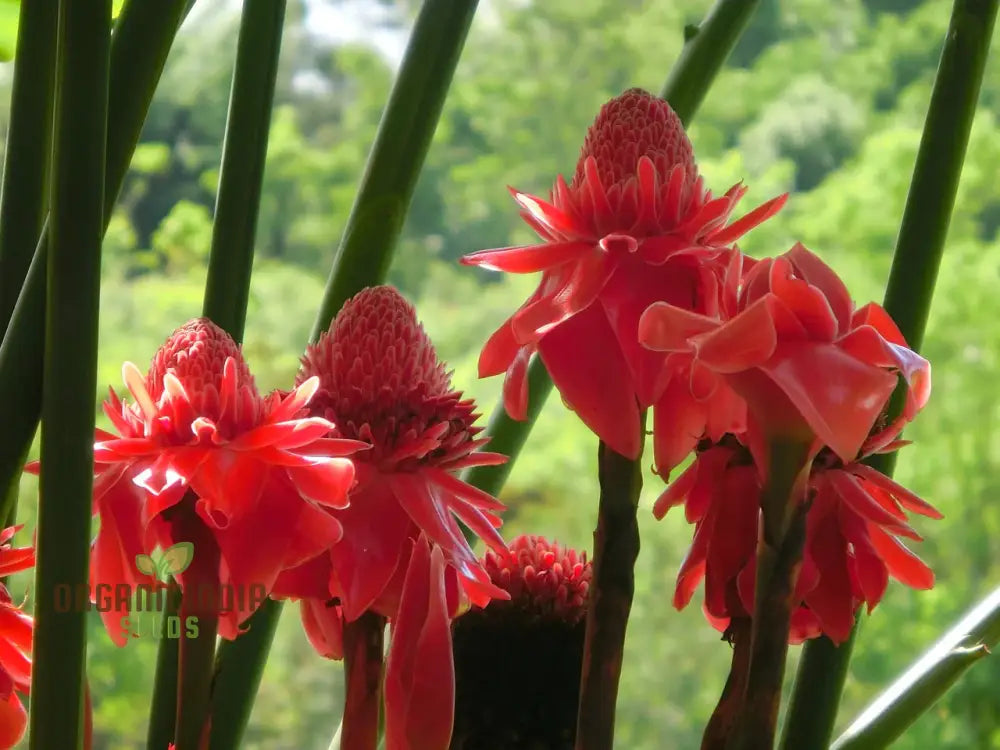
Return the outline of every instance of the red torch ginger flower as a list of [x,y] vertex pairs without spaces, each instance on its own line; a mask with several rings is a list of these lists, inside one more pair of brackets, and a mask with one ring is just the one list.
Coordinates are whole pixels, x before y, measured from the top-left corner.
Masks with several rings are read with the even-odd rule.
[[[192,565],[176,577],[182,589],[190,575],[243,594],[231,597],[231,608],[221,612],[220,633],[230,640],[238,634],[238,626],[264,599],[244,593],[254,586],[269,592],[279,572],[312,557],[341,537],[341,527],[321,506],[343,507],[354,478],[353,464],[345,457],[366,446],[355,441],[328,438],[333,425],[320,417],[297,417],[316,392],[318,379],[306,380],[292,394],[261,397],[237,344],[208,319],[195,319],[177,330],[157,353],[146,377],[131,362],[123,366],[123,378],[135,401],[123,403],[112,390],[104,408],[118,435],[98,429],[95,453],[94,507],[102,522],[92,549],[91,582],[95,596],[107,599],[115,584],[154,585],[154,580],[137,569],[135,556],[197,537]],[[121,624],[128,605],[117,596],[102,616],[114,641],[122,646],[128,636]]]
[[[881,601],[890,576],[917,590],[933,587],[934,573],[901,542],[899,537],[920,541],[920,536],[908,525],[905,510],[938,519],[941,514],[910,491],[860,461],[873,453],[894,450],[902,444],[894,441],[903,423],[897,421],[893,426],[874,432],[855,461],[843,462],[827,447],[814,460],[808,482],[808,508],[803,559],[795,590],[795,606],[792,611],[790,641],[795,643],[824,634],[837,644],[849,638],[858,608],[865,603],[869,612]],[[687,520],[696,524],[693,542],[679,572],[673,604],[679,609],[687,605],[702,579],[705,583],[705,613],[718,630],[725,630],[731,618],[745,618],[753,614],[761,475],[748,450],[732,435],[717,443],[704,445],[693,464],[662,494],[653,510],[660,519],[672,506],[684,503]]]
[[491,337],[482,351],[479,364],[481,378],[506,371],[504,399],[507,412],[516,419],[525,419],[528,400],[526,370],[529,358],[537,349],[563,398],[601,439],[619,453],[635,459],[641,450],[640,409],[654,404],[666,384],[661,376],[664,356],[639,347],[637,336],[639,316],[653,302],[662,301],[710,315],[715,313],[720,276],[727,265],[728,245],[779,210],[787,196],[776,197],[727,227],[727,220],[746,189],[739,184],[717,199],[703,186],[683,124],[665,101],[634,88],[605,104],[588,133],[571,184],[558,177],[549,201],[512,190],[525,220],[542,237],[542,244],[482,251],[463,257],[463,263],[514,273],[543,272],[538,289]]
[[[12,748],[18,744],[26,731],[27,715],[20,697],[27,695],[30,689],[33,619],[15,605],[6,587],[0,584],[0,749]],[[14,548],[11,544],[14,535],[22,526],[5,528],[0,534],[0,576],[7,576],[33,567],[35,563],[34,548]]]
[[585,555],[538,536],[521,536],[513,541],[507,554],[489,550],[482,561],[493,582],[510,594],[510,601],[494,600],[484,608],[473,608],[454,621],[453,635],[456,676],[456,718],[451,750],[477,750],[496,747],[572,748],[575,737],[588,593],[593,570]]
[[748,443],[760,467],[768,465],[764,454],[771,439],[789,439],[812,446],[813,454],[824,444],[846,463],[855,459],[901,375],[909,386],[904,418],[909,419],[926,404],[930,388],[930,364],[908,348],[898,330],[884,310],[874,303],[856,311],[844,284],[828,266],[798,243],[787,254],[756,263],[743,280],[736,314],[727,319],[700,314],[667,302],[658,302],[643,313],[638,334],[643,345],[657,351],[689,354],[700,369],[721,376],[746,402],[749,412]]
[[[394,649],[386,677],[387,737],[428,736],[412,747],[440,747],[434,742],[451,732],[453,675],[451,664],[434,656],[445,638],[450,646],[449,620],[471,603],[484,606],[491,598],[508,596],[491,582],[462,533],[458,519],[494,549],[507,549],[499,533],[501,504],[491,496],[459,480],[454,472],[470,466],[498,464],[506,457],[477,450],[487,441],[477,436],[475,405],[452,388],[449,375],[419,322],[414,309],[392,286],[365,289],[346,303],[326,333],[305,354],[298,381],[319,377],[319,389],[308,410],[336,424],[333,435],[362,441],[371,447],[356,457],[358,485],[351,493],[349,507],[331,511],[344,529],[343,538],[320,557],[282,575],[277,595],[303,599],[303,624],[319,653],[336,658],[343,654],[341,627],[369,610],[388,618],[392,624]],[[416,710],[396,687],[419,683],[424,707]],[[402,656],[399,643],[428,651]]]

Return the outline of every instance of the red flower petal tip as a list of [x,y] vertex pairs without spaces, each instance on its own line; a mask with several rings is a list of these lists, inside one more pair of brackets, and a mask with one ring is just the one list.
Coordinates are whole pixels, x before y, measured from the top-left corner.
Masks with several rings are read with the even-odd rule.
[[494,600],[489,607],[519,607],[537,616],[554,617],[572,624],[580,621],[586,615],[586,602],[592,576],[592,566],[585,554],[534,535],[523,535],[511,542],[507,556],[489,550],[483,560],[483,566],[496,586],[510,593],[510,603]]
[[666,101],[639,88],[633,88],[612,99],[603,106],[587,133],[571,186],[574,190],[586,181],[585,165],[588,158],[593,157],[601,183],[606,189],[635,177],[640,158],[645,156],[651,159],[661,180],[666,180],[675,166],[682,166],[686,183],[693,183],[698,174],[692,145],[679,118]]

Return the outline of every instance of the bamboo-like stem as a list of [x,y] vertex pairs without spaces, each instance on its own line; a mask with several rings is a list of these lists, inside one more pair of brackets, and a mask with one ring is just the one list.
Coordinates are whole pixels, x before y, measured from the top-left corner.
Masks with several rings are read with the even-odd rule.
[[343,719],[338,733],[340,738],[338,750],[376,750],[379,738],[384,666],[384,642],[386,622],[385,618],[369,611],[353,622],[344,624],[344,644],[345,704]]
[[10,123],[7,137],[2,186],[0,190],[0,336],[6,330],[33,255],[48,205],[47,186],[52,134],[57,5],[49,0],[21,0],[10,109]]
[[956,680],[1000,643],[1000,588],[998,588],[965,615],[877,698],[872,701],[832,746],[833,750],[872,750],[886,747],[897,738],[939,699]]
[[[172,516],[173,538],[193,543],[196,553],[192,563],[185,571],[179,611],[182,635],[178,640],[177,680],[177,693],[174,735],[175,750],[200,750],[204,747],[203,740],[207,736],[214,656],[220,613],[218,607],[221,597],[219,573],[220,550],[212,532],[194,511],[194,495],[189,492],[189,499],[167,511]],[[189,633],[186,628],[193,623],[197,628],[196,633]]]
[[72,605],[75,591],[87,590],[93,474],[94,397],[96,386],[101,247],[107,129],[111,0],[94,0],[88,3],[60,0],[58,11],[57,76],[52,160],[51,213],[44,346],[40,488],[35,586],[35,610],[29,746],[32,750],[81,748],[85,735],[84,707],[87,611]]
[[150,718],[147,730],[147,750],[158,750],[166,747],[172,742],[176,720],[176,713],[178,682],[179,639],[169,637],[168,629],[171,618],[179,617],[180,591],[171,577],[167,583],[163,611],[163,621],[161,625],[160,642],[155,669],[151,702]]
[[[136,144],[168,51],[191,0],[162,0],[152,3],[141,0],[129,0],[118,17],[111,43],[103,224],[102,232],[106,227]],[[0,344],[0,400],[5,404],[4,429],[0,431],[0,497],[15,497],[24,457],[30,447],[41,413],[46,277],[46,251],[49,232],[47,226],[42,232],[5,336]],[[9,517],[10,510],[8,506],[3,512]]]
[[223,152],[203,313],[239,341],[242,337],[248,300],[259,204],[262,186],[286,2],[282,0],[245,0],[239,36]]
[[364,288],[381,283],[387,274],[393,251],[406,215],[470,26],[478,4],[477,0],[425,0],[414,25],[402,63],[380,123],[361,184],[336,255],[311,337],[314,342],[327,328],[346,300]]
[[[884,305],[914,351],[921,348],[939,267],[967,147],[998,8],[998,0],[955,0],[932,94],[899,233],[886,292]],[[782,738],[783,750],[807,747],[826,747],[830,743],[857,630],[857,623],[851,637],[838,647],[824,637],[805,645]],[[896,459],[893,453],[870,462],[877,469],[891,476]],[[898,414],[899,399],[895,398],[891,411]]]
[[[589,590],[575,750],[609,750],[613,745],[618,685],[622,667],[626,631],[634,590],[634,565],[639,552],[640,542],[636,513],[642,485],[641,455],[633,461],[620,455],[601,442],[598,451],[598,470],[600,489],[597,526],[594,532],[593,575]],[[645,413],[639,429],[644,432]]]

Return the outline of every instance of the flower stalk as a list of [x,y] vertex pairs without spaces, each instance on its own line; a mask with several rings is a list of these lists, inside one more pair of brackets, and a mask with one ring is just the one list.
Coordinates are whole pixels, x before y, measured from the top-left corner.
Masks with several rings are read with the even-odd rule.
[[95,420],[93,397],[96,391],[100,263],[105,183],[105,145],[107,137],[109,54],[111,23],[111,0],[83,3],[61,0],[58,7],[57,78],[52,162],[50,240],[47,266],[43,378],[40,495],[38,514],[38,537],[29,748],[79,748],[84,742],[86,635],[86,609],[60,606],[59,590],[76,591],[87,588],[92,485],[94,473],[93,439]]
[[[604,750],[613,746],[618,685],[622,667],[625,637],[634,591],[634,565],[639,552],[640,542],[636,513],[642,485],[641,455],[633,461],[613,451],[601,441],[598,452],[598,468],[600,491],[597,526],[594,532],[593,577],[589,592],[576,739],[576,750]],[[640,421],[644,435],[645,414]]]
[[731,643],[733,654],[731,669],[719,701],[706,726],[701,747],[702,750],[724,750],[743,700],[750,663],[752,624],[750,618],[734,618],[723,637]]
[[773,747],[785,665],[794,595],[805,539],[805,526],[808,504],[803,495],[813,457],[807,443],[773,441],[769,447],[769,467],[761,498],[761,535],[758,543],[754,609],[752,620],[751,653],[744,697],[728,746],[736,750],[760,750]]
[[[936,280],[976,108],[998,8],[998,0],[955,0],[923,131],[889,277],[884,306],[913,350],[921,350]],[[830,742],[858,626],[850,638],[838,647],[826,638],[816,639],[805,645],[782,738],[782,748],[826,747]],[[870,465],[890,476],[895,463],[895,453],[878,456]],[[891,406],[892,416],[898,413],[901,399],[895,398]]]
[[344,653],[345,705],[338,748],[345,750],[375,750],[379,741],[384,663],[384,642],[386,622],[385,618],[373,612],[367,612],[355,621],[344,624]]

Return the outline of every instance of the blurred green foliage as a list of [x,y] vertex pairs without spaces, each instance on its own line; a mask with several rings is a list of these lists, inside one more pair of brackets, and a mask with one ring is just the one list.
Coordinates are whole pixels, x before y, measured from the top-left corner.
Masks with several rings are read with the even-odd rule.
[[[489,412],[499,393],[499,380],[477,381],[476,361],[482,341],[531,290],[533,279],[509,279],[459,267],[454,261],[467,251],[528,241],[505,186],[545,193],[558,172],[571,173],[587,126],[603,101],[632,85],[658,90],[681,46],[683,26],[703,17],[711,0],[495,0],[481,5],[417,191],[391,278],[417,304],[425,326],[455,371],[454,380]],[[743,248],[754,255],[777,254],[800,239],[844,275],[859,303],[881,298],[950,6],[936,0],[766,0],[690,129],[702,171],[716,193],[746,179],[745,210],[786,189],[795,193],[783,213],[750,235]],[[908,436],[896,477],[943,510],[946,520],[916,524],[928,538],[917,550],[937,570],[938,587],[922,594],[894,585],[861,632],[843,706],[841,725],[969,606],[1000,582],[1000,406],[995,396],[1000,347],[997,166],[1000,162],[1000,56],[988,68],[924,351],[934,364],[935,396]],[[290,386],[368,152],[416,3],[398,0],[290,2],[265,180],[245,350],[261,389]],[[238,19],[231,3],[196,5],[171,56],[106,240],[99,382],[119,388],[123,360],[143,366],[174,327],[199,314]],[[671,607],[673,580],[692,532],[678,511],[657,524],[648,511],[663,482],[649,475],[640,519],[643,543],[620,698],[617,745],[632,750],[695,747],[728,673],[729,649],[704,621],[696,603],[680,614]],[[539,533],[588,548],[597,500],[594,439],[554,397],[533,432],[506,490],[507,534]],[[325,749],[339,719],[340,669],[311,652],[292,606],[284,613],[245,746],[265,750]],[[116,650],[94,620],[89,661],[95,711],[95,750],[132,750],[143,740],[156,644],[149,638]],[[987,659],[894,747],[965,750],[1000,747],[997,692],[1000,664]],[[374,24],[354,42],[331,41],[327,30],[352,17]],[[22,520],[32,529],[35,481],[22,480]],[[8,99],[10,66],[0,67],[0,101]]]

